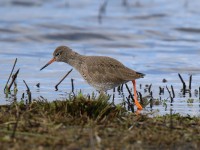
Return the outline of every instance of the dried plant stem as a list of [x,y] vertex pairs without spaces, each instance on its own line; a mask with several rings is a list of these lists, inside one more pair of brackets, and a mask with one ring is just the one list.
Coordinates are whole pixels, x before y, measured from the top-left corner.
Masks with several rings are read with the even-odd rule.
[[189,89],[191,92],[191,87],[192,79],[192,75],[190,75],[189,84]]
[[30,89],[24,79],[23,81],[25,85],[26,85],[28,98],[29,104],[31,103],[32,99],[31,93]]
[[8,91],[10,91],[10,87],[11,88],[13,84],[16,79],[20,69],[19,68],[13,76],[12,75],[12,80],[9,86],[8,87]]
[[171,100],[171,104],[173,101],[173,97],[171,96],[171,92],[169,90],[167,86],[166,87],[166,88],[169,94]]
[[[134,101],[135,101],[133,96],[127,84],[125,84],[126,87],[129,93],[129,95],[133,102]],[[134,111],[134,106],[133,108],[129,100],[127,99],[133,113]]]
[[73,69],[69,70],[71,71],[67,71],[69,72],[57,83],[55,87],[56,91],[58,91],[58,87],[65,78],[70,74]]
[[72,93],[74,93],[74,81],[73,83],[74,79],[71,79],[71,81]]
[[17,62],[17,57],[14,62],[13,67],[10,74],[6,84],[4,88],[4,94],[5,92],[5,91],[10,79],[13,72],[16,64]]
[[173,86],[171,85],[172,94],[172,98],[175,98],[175,94]]
[[183,85],[183,95],[185,95],[186,91],[186,85],[181,75],[179,73],[178,75]]

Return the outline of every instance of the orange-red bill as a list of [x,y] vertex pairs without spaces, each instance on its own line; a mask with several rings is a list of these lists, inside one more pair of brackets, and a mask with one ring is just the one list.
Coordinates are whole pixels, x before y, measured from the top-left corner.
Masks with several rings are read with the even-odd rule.
[[40,69],[40,72],[42,70],[52,63],[55,62],[56,59],[54,58],[52,58],[49,62]]

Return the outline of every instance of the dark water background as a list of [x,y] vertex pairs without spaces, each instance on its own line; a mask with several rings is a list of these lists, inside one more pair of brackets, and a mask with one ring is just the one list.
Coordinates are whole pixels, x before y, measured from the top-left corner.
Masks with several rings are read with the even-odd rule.
[[[60,45],[67,45],[82,54],[89,55],[106,55],[117,59],[127,66],[135,70],[146,74],[145,78],[137,81],[138,85],[142,83],[142,89],[137,88],[145,97],[144,88],[145,84],[152,84],[153,98],[160,98],[159,94],[159,86],[164,87],[173,85],[176,95],[173,107],[167,100],[167,109],[162,105],[154,106],[152,110],[159,110],[158,114],[168,113],[171,107],[174,112],[179,112],[182,114],[187,114],[200,116],[200,106],[198,94],[195,96],[194,91],[199,89],[200,83],[200,3],[200,0],[139,0],[131,1],[113,0],[108,1],[104,12],[100,15],[104,1],[92,0],[75,0],[77,1],[63,0],[56,1],[52,0],[28,0],[0,0],[0,85],[0,103],[5,104],[8,100],[3,93],[3,89],[11,70],[15,58],[19,58],[15,70],[21,68],[17,79],[18,89],[17,99],[20,100],[22,93],[26,92],[26,88],[23,82],[25,79],[31,90],[33,98],[37,98],[41,95],[49,100],[61,99],[65,99],[71,91],[71,78],[74,78],[75,92],[77,92],[81,89],[84,94],[91,93],[95,90],[86,83],[75,69],[59,87],[59,91],[55,91],[54,87],[57,83],[72,67],[63,63],[55,63],[42,71],[38,70],[49,61],[55,48]],[[187,102],[188,93],[184,99],[180,93],[182,85],[178,77],[177,73],[181,73],[188,86],[189,75],[193,74],[192,87],[192,98],[195,101],[191,104]],[[165,89],[165,94],[160,97],[169,100],[169,94]],[[121,103],[121,98],[116,96],[116,102]],[[40,83],[40,88],[35,87],[37,83]],[[168,82],[162,83],[165,78]],[[149,106],[145,110],[150,111]],[[130,88],[132,83],[129,83]],[[108,93],[112,93],[112,90]]]

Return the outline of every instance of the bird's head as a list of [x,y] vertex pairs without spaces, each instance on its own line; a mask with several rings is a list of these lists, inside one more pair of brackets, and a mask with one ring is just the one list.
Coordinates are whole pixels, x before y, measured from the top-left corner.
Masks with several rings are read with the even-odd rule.
[[56,48],[53,54],[53,58],[45,65],[39,70],[41,70],[45,68],[52,63],[56,61],[59,62],[67,62],[68,60],[68,58],[69,60],[71,56],[69,56],[73,53],[72,51],[69,47],[65,46],[60,46]]

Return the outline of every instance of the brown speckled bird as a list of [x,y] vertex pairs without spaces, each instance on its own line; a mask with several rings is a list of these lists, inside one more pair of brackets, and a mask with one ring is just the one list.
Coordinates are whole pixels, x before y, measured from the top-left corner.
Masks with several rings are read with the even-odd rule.
[[144,74],[140,73],[128,68],[121,63],[115,59],[109,57],[103,56],[87,56],[81,55],[66,46],[60,46],[55,49],[55,50],[53,54],[53,58],[43,67],[39,70],[45,69],[44,68],[55,61],[59,62],[63,62],[67,63],[76,69],[89,84],[99,91],[106,91],[113,88],[125,83],[129,82],[127,81],[132,81],[134,88],[134,97],[135,103],[138,109],[141,111],[142,107],[138,101],[137,97],[136,88],[136,84],[135,79],[142,78],[144,77]]

